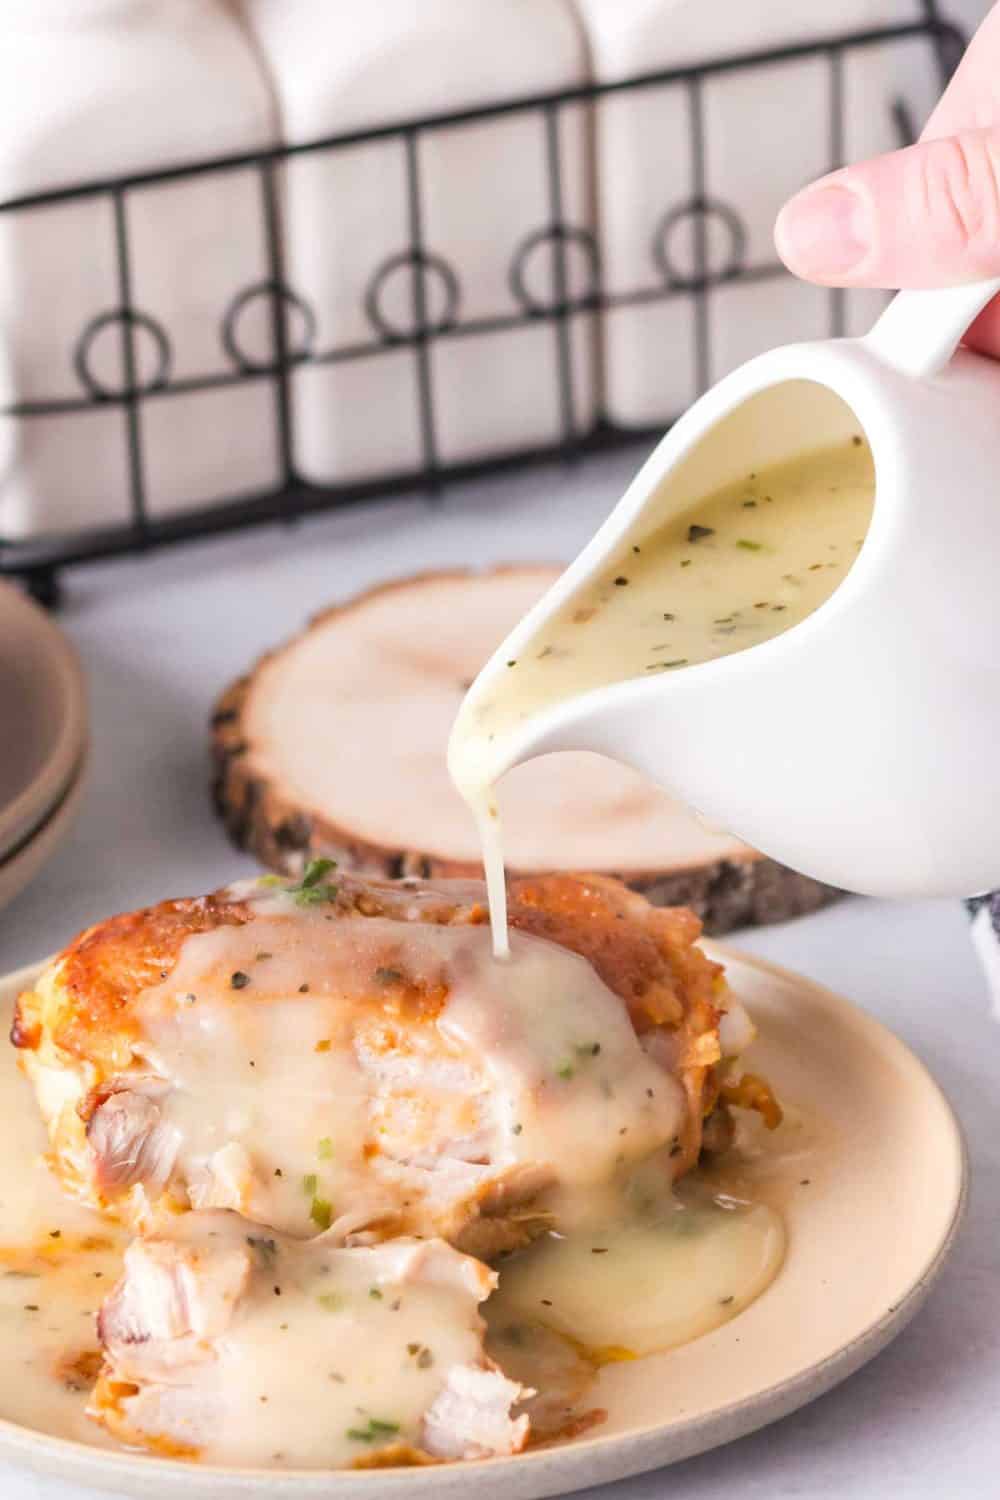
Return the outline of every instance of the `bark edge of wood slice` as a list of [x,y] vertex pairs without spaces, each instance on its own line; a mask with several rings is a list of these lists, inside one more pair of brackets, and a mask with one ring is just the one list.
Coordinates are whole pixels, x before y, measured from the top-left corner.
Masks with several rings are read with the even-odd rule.
[[[211,719],[214,805],[232,841],[273,870],[294,876],[313,855],[331,856],[343,868],[377,877],[480,877],[478,860],[434,851],[434,838],[410,838],[401,844],[351,828],[342,813],[330,816],[322,797],[292,786],[253,722],[265,680],[270,694],[304,651],[329,646],[334,661],[346,660],[341,648],[370,611],[399,611],[399,648],[403,657],[416,655],[407,607],[434,605],[433,592],[462,590],[461,609],[450,598],[446,617],[460,622],[461,639],[452,647],[463,651],[475,638],[474,602],[489,592],[515,595],[506,620],[494,597],[475,661],[456,668],[446,652],[427,652],[428,684],[439,698],[450,674],[456,704],[469,677],[526,607],[525,595],[540,594],[559,571],[547,566],[513,565],[480,572],[464,569],[417,574],[374,587],[315,616],[301,633],[261,657],[250,671],[230,685],[217,700]],[[718,838],[705,833],[706,855],[651,863],[647,857],[640,868],[629,868],[627,858],[585,866],[618,877],[657,905],[688,905],[700,916],[708,934],[720,934],[740,926],[773,923],[815,911],[843,894],[734,842],[720,854]],[[541,873],[543,863],[510,861],[511,873]],[[336,686],[318,707],[337,721]],[[438,716],[451,711],[450,701],[439,703]],[[405,660],[401,670],[413,674],[413,663]]]

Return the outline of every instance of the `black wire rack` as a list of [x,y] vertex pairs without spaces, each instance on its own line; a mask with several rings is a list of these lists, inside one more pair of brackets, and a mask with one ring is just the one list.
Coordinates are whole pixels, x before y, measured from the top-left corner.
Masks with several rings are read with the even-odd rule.
[[[939,15],[935,0],[923,0],[920,20],[727,58],[341,134],[300,144],[86,183],[0,202],[0,215],[32,213],[75,200],[100,201],[111,211],[118,301],[82,327],[71,356],[81,392],[74,397],[13,401],[0,408],[0,417],[17,422],[110,406],[122,410],[130,513],[124,523],[0,541],[0,575],[20,577],[34,596],[51,605],[58,601],[60,572],[65,567],[264,523],[292,522],[309,513],[407,490],[435,493],[445,482],[556,457],[570,460],[663,430],[621,426],[602,415],[580,422],[571,348],[571,320],[581,313],[689,298],[694,310],[695,370],[698,389],[707,387],[711,362],[708,298],[713,287],[732,281],[765,281],[786,274],[778,262],[748,263],[746,229],[736,209],[708,194],[703,96],[705,83],[718,75],[811,58],[824,59],[830,78],[827,153],[831,168],[842,162],[844,134],[843,67],[848,54],[921,37],[931,45],[944,84],[965,48],[962,32]],[[170,331],[135,302],[126,204],[138,189],[241,169],[256,174],[266,247],[266,277],[234,295],[218,330],[229,368],[199,377],[174,378]],[[363,299],[370,339],[336,347],[318,347],[316,313],[284,276],[279,169],[291,158],[356,150],[379,140],[399,143],[405,164],[407,244],[373,268]],[[691,155],[691,193],[665,207],[647,254],[650,280],[629,290],[610,292],[604,285],[598,244],[592,227],[567,221],[559,129],[562,112],[612,96],[668,88],[685,91]],[[512,117],[536,117],[548,191],[548,217],[518,245],[508,272],[516,311],[488,318],[461,317],[461,271],[434,252],[425,235],[418,143],[435,132]],[[149,515],[142,415],[148,402],[262,380],[273,387],[280,481],[264,494],[202,504],[170,517]],[[358,483],[319,485],[308,482],[295,470],[290,374],[299,367],[347,362],[403,348],[411,351],[422,459],[418,467]],[[442,462],[438,440],[431,347],[435,342],[547,324],[555,344],[560,434],[557,442],[473,462]],[[262,299],[267,309],[273,359],[252,359],[240,345],[240,324],[249,306]],[[119,330],[122,380],[116,387],[96,376],[91,355],[96,338],[107,328]],[[528,258],[546,244],[552,257],[552,295],[545,300],[528,289]],[[404,326],[388,317],[383,295],[392,278],[409,273],[409,320]],[[673,230],[684,220],[692,224],[693,267],[685,272],[672,264],[669,251]],[[709,223],[712,218],[725,229],[729,249],[720,268],[709,266]],[[914,128],[902,99],[888,100],[902,143],[913,139]],[[844,294],[829,291],[829,332],[834,337],[844,332]],[[587,286],[570,293],[570,251],[587,266]],[[140,377],[140,333],[153,342],[156,369]]]

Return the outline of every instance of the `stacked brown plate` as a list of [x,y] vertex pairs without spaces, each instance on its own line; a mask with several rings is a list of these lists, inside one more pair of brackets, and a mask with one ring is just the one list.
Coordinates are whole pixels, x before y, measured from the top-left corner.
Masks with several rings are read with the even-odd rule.
[[72,646],[47,614],[12,585],[0,585],[0,907],[6,904],[33,879],[68,831],[81,799],[87,746],[87,712],[81,667]]

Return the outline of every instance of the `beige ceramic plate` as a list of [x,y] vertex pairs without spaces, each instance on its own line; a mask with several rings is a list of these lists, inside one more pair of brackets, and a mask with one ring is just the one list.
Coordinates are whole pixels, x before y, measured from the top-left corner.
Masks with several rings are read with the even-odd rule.
[[71,829],[79,810],[84,788],[86,765],[81,761],[73,779],[44,821],[23,844],[6,857],[0,857],[0,910],[14,899],[35,877],[54,854]]
[[12,585],[0,583],[0,723],[6,727],[0,739],[0,860],[27,843],[64,795],[81,761],[86,735],[86,704],[80,664],[67,638],[46,613]]
[[[789,1235],[787,1261],[770,1287],[747,1311],[702,1339],[656,1358],[604,1367],[594,1401],[608,1408],[608,1422],[590,1436],[508,1459],[439,1468],[335,1473],[221,1470],[88,1448],[0,1421],[0,1457],[98,1489],[153,1500],[250,1500],[346,1500],[467,1495],[472,1484],[481,1500],[529,1500],[583,1488],[676,1461],[757,1429],[822,1394],[877,1354],[920,1308],[951,1247],[965,1201],[966,1163],[961,1136],[950,1108],[922,1065],[894,1036],[847,1002],[792,973],[712,947],[725,960],[737,991],[752,1009],[763,1034],[754,1047],[753,1066],[767,1075],[803,1122],[780,1171]],[[32,970],[0,982],[0,1026],[18,988],[31,981]]]

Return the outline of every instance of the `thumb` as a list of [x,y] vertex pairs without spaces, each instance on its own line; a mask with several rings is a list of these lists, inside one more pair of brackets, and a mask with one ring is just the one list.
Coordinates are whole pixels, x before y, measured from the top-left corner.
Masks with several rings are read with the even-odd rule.
[[800,277],[823,284],[890,288],[947,286],[1000,274],[1000,127],[994,126],[930,140],[838,171],[798,193],[781,211],[775,229],[776,248],[788,268]]

